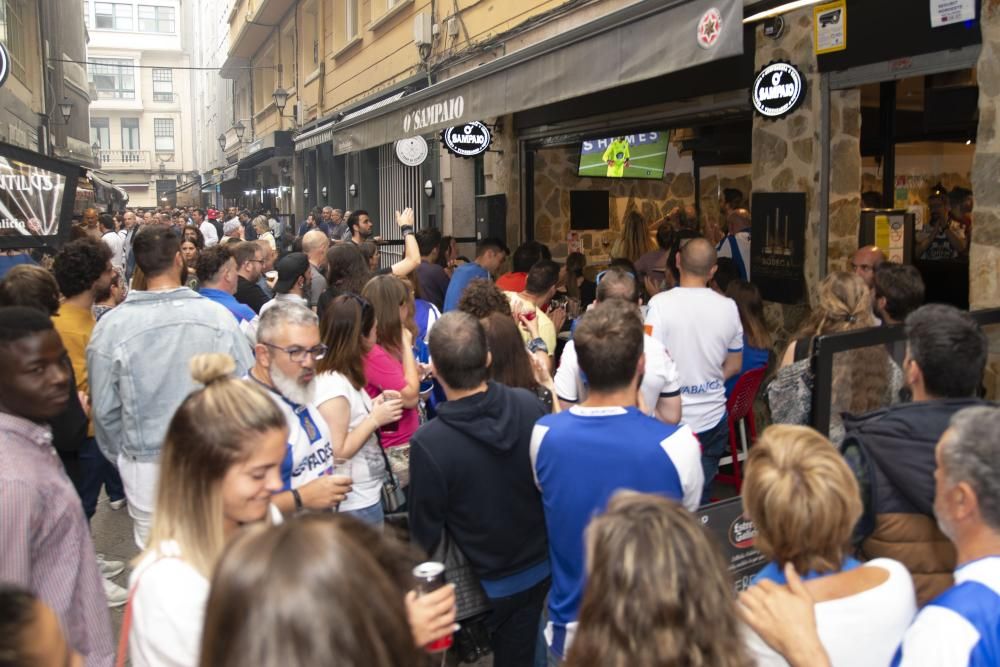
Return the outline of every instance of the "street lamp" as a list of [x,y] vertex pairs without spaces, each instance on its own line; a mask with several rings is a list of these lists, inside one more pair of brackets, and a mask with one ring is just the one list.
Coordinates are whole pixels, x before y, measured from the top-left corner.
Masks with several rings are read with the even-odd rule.
[[282,113],[287,103],[289,95],[286,90],[279,86],[273,93],[273,97],[275,105],[280,114]]
[[225,134],[223,133],[218,136],[217,140],[220,147],[220,149],[225,150],[226,144],[227,144],[227,140]]
[[62,116],[64,121],[67,125],[72,114],[74,106],[73,103],[68,100],[68,98],[64,97],[62,102],[57,105]]
[[233,128],[238,139],[242,141],[246,128],[243,124],[239,119],[233,127]]

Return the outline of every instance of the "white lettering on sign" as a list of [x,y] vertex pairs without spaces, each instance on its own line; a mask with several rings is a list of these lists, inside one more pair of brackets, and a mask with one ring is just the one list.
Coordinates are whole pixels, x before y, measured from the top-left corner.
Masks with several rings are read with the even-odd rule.
[[766,66],[756,75],[751,92],[751,100],[756,111],[762,116],[773,119],[779,118],[792,112],[804,99],[806,83],[802,74],[792,63],[777,61]]
[[45,191],[51,191],[54,187],[51,177],[46,175],[29,175],[4,174],[0,176],[0,189],[11,191],[18,191],[22,192],[34,190]]
[[403,119],[403,130],[407,133],[421,131],[430,126],[453,121],[461,117],[464,112],[464,96],[459,96],[440,102],[436,102],[406,113]]

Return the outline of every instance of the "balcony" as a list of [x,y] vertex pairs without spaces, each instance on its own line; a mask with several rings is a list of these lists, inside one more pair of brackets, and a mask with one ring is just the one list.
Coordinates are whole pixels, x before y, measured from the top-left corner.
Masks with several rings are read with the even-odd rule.
[[235,0],[234,4],[229,16],[229,57],[250,58],[267,42],[272,33],[272,26],[279,23],[289,10],[296,5],[295,0]]
[[142,150],[112,150],[102,149],[98,152],[101,170],[126,170],[149,171],[152,163],[150,151]]

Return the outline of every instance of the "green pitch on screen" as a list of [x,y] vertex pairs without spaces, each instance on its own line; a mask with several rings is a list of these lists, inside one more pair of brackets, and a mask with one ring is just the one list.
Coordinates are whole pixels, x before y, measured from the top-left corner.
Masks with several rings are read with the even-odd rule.
[[[669,142],[669,134],[663,131],[657,141],[649,143],[621,145],[618,141],[612,141],[607,150],[603,149],[581,155],[579,176],[622,178],[659,179],[663,177],[665,158]],[[609,158],[616,164],[609,166],[604,157],[610,151]],[[629,166],[624,165],[623,153],[628,156]]]

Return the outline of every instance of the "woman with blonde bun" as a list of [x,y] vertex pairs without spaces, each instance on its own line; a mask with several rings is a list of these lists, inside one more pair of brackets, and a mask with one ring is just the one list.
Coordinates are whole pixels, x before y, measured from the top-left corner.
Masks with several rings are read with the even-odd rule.
[[270,506],[270,495],[282,488],[279,468],[286,452],[287,428],[283,414],[267,394],[256,385],[234,378],[235,361],[225,354],[206,354],[193,357],[190,366],[192,377],[204,387],[189,394],[173,416],[164,441],[152,528],[147,548],[137,559],[130,581],[129,600],[123,624],[123,639],[127,638],[131,665],[192,667],[198,664],[203,619],[212,571],[230,536],[242,525],[281,517]]
[[[858,275],[841,271],[829,274],[820,284],[817,302],[809,319],[785,351],[779,369],[767,390],[774,423],[809,425],[811,421],[813,379],[811,369],[811,358],[816,338],[829,334],[863,329],[877,326],[872,307],[872,292]],[[896,403],[903,383],[902,372],[882,345],[853,350],[835,355],[833,363],[830,439],[838,444],[845,435],[840,413],[861,414]]]

